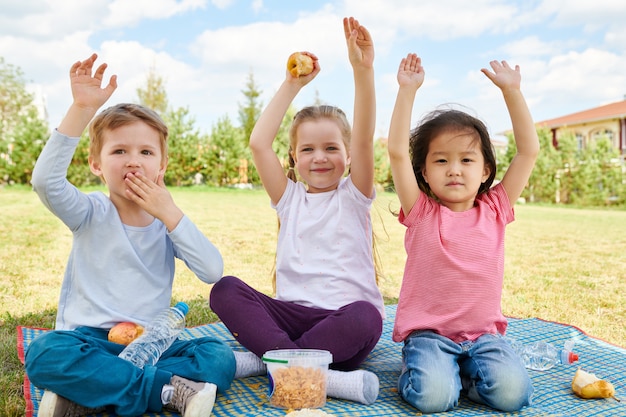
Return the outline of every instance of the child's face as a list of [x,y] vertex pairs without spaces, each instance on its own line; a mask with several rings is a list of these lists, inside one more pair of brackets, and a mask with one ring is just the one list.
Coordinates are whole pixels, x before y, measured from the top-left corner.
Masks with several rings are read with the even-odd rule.
[[112,197],[119,196],[126,198],[125,191],[127,187],[124,180],[128,173],[140,173],[151,180],[156,182],[160,174],[164,173],[166,166],[163,162],[160,137],[157,131],[143,122],[136,122],[103,132],[103,143],[99,158],[89,158],[90,168],[95,175],[103,177]]
[[303,180],[307,183],[309,192],[316,193],[328,191],[336,189],[350,161],[339,127],[332,119],[320,119],[312,121],[303,122],[297,129],[298,142],[294,154],[295,166]]
[[431,141],[424,168],[422,173],[432,192],[436,195],[443,205],[454,211],[464,211],[472,208],[480,185],[489,177],[490,169],[486,164],[480,146],[480,141],[476,134],[465,131],[448,131],[440,134]]

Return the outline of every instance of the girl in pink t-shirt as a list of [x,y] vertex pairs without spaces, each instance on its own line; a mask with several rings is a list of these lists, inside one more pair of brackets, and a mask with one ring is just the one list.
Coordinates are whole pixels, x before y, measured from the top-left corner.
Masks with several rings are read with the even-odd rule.
[[513,206],[527,183],[539,151],[539,144],[533,121],[520,88],[520,67],[511,68],[505,61],[491,61],[491,70],[481,70],[502,92],[512,122],[517,152],[501,182],[492,188],[496,172],[496,161],[487,129],[481,121],[461,111],[448,109],[432,112],[414,131],[410,130],[411,113],[416,92],[424,82],[424,71],[418,55],[409,54],[401,61],[397,75],[399,89],[390,127],[388,147],[394,184],[401,204],[399,219],[407,228],[405,239],[407,259],[393,334],[394,341],[403,341],[403,365],[398,388],[403,399],[424,413],[442,412],[455,408],[462,391],[472,400],[502,411],[516,411],[529,404],[534,389],[522,362],[503,338],[507,323],[501,311],[501,297],[504,263],[504,234],[506,225],[514,220]]

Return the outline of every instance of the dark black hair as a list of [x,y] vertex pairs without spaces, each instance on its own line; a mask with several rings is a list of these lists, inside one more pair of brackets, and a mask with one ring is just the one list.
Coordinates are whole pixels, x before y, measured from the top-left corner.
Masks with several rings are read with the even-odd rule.
[[492,143],[486,126],[481,120],[463,111],[445,108],[433,111],[428,114],[416,128],[411,131],[409,142],[409,151],[413,168],[420,190],[431,197],[436,199],[422,174],[431,141],[441,133],[452,131],[470,132],[477,135],[476,139],[480,141],[481,149],[486,165],[490,168],[490,174],[487,180],[479,186],[478,195],[489,190],[495,178],[496,172],[496,158]]

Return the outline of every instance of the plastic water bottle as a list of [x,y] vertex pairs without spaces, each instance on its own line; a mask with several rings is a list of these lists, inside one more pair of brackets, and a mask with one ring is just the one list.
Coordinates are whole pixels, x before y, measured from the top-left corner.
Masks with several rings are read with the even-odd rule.
[[146,326],[142,335],[130,343],[126,347],[118,356],[123,359],[128,360],[136,366],[143,369],[147,365],[155,365],[165,350],[166,351],[185,328],[185,317],[188,311],[188,305],[183,302],[179,302],[174,306],[164,310],[159,314]]
[[541,371],[549,369],[559,364],[571,364],[579,359],[578,355],[573,352],[574,340],[565,341],[564,348],[559,350],[552,344],[542,341],[535,342],[531,344],[523,344],[513,339],[507,338],[514,350],[522,360],[526,368]]

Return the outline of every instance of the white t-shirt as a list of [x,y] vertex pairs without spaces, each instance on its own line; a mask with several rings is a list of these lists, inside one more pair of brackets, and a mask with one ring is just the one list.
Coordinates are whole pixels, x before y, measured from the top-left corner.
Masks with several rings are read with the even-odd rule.
[[365,197],[354,185],[349,176],[342,180],[336,190],[322,193],[307,193],[304,183],[289,180],[282,198],[275,207],[280,221],[277,250],[276,271],[276,298],[306,306],[335,310],[354,301],[364,300],[373,304],[384,318],[384,302],[376,282],[372,251],[372,226],[370,210],[374,198]]

